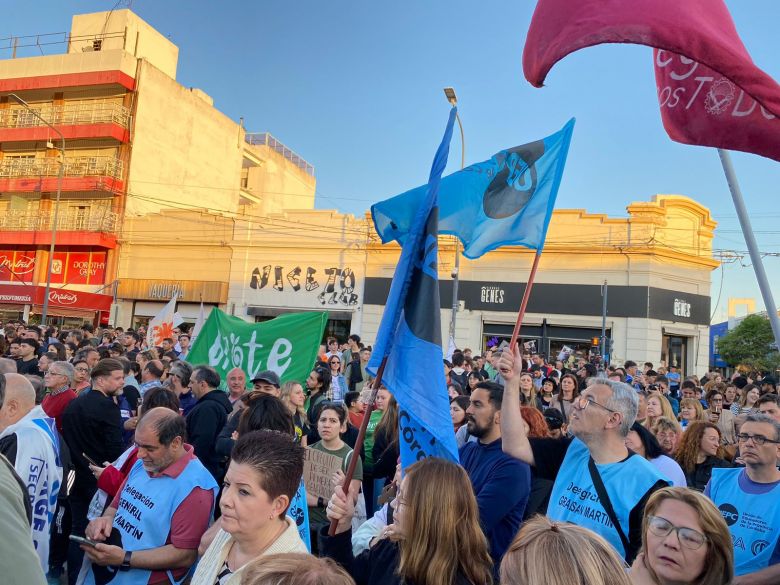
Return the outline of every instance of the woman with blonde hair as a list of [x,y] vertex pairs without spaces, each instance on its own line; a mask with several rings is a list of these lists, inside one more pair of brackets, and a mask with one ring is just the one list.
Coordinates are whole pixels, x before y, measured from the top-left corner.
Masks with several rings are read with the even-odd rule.
[[354,581],[344,569],[330,559],[317,557],[303,553],[281,553],[267,556],[257,559],[248,565],[244,571],[241,581],[241,585],[354,585]]
[[460,465],[438,458],[426,458],[407,468],[394,501],[394,522],[384,530],[383,535],[373,546],[354,558],[351,543],[351,522],[354,511],[353,498],[347,497],[339,486],[328,504],[328,518],[337,521],[336,535],[330,537],[326,526],[319,532],[321,552],[345,567],[358,585],[378,584],[433,585],[491,585],[493,564],[489,554],[487,541],[480,526],[477,502],[468,475]]
[[692,423],[683,435],[676,452],[675,458],[685,474],[688,486],[699,491],[703,491],[710,479],[713,468],[729,468],[733,466],[724,459],[724,452],[721,442],[721,436],[719,428],[713,423],[698,421]]
[[691,423],[699,421],[705,421],[706,419],[702,406],[699,400],[694,398],[684,398],[680,403],[680,411],[679,420],[682,430],[684,431],[689,427]]
[[729,585],[734,577],[733,545],[729,530],[720,512],[706,496],[686,488],[668,487],[656,491],[649,499],[645,508],[642,529],[642,547],[631,568],[630,576],[634,585]]
[[500,582],[504,585],[544,584],[549,585],[632,585],[625,571],[625,565],[615,550],[605,539],[586,528],[571,524],[554,522],[543,516],[536,516],[523,525],[505,554],[501,563],[501,575]]
[[[664,417],[677,422],[677,418],[669,401],[661,392],[651,392],[647,397],[647,404],[646,417],[643,423],[647,428],[653,428],[657,419],[661,417]],[[681,430],[678,423],[678,430]]]
[[290,381],[285,383],[281,386],[280,393],[280,397],[292,416],[295,427],[296,439],[303,447],[307,447],[307,436],[309,432],[309,427],[305,405],[306,398],[301,383]]

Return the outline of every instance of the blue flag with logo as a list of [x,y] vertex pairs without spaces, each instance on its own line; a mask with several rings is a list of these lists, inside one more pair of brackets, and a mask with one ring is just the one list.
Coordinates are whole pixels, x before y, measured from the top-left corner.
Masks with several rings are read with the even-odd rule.
[[394,396],[399,406],[401,464],[404,469],[421,458],[435,456],[458,461],[458,453],[451,420],[443,368],[443,354],[441,341],[440,304],[438,284],[438,212],[437,195],[442,173],[446,166],[456,110],[453,106],[442,141],[436,153],[425,192],[414,203],[410,224],[392,282],[373,352],[366,369],[375,375],[383,359],[387,358],[382,381]]
[[[463,244],[466,258],[477,258],[489,251],[505,245],[518,245],[538,250],[543,247],[562,176],[575,122],[573,117],[561,130],[541,140],[501,151],[486,161],[477,163],[444,178],[440,186],[439,233],[456,235]],[[376,230],[384,244],[395,239],[403,243],[410,232],[419,203],[427,195],[428,185],[423,185],[372,206],[371,211]]]

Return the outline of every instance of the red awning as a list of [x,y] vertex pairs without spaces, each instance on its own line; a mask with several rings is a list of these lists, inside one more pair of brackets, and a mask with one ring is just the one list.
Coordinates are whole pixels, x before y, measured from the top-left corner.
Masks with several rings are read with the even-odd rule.
[[[94,311],[109,311],[113,300],[112,296],[68,289],[58,288],[51,288],[49,294],[49,307]],[[0,304],[20,304],[43,305],[45,297],[45,287],[41,286],[4,284],[0,284]]]

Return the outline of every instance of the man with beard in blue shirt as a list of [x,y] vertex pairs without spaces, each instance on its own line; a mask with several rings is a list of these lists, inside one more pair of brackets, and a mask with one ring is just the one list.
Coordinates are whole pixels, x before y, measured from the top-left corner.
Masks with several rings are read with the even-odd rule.
[[466,411],[468,432],[479,440],[469,442],[460,448],[460,462],[469,475],[477,500],[480,516],[480,523],[487,539],[496,570],[503,556],[521,524],[530,491],[530,466],[504,453],[502,449],[501,428],[501,411],[503,396],[503,387],[493,382],[479,382],[470,396],[470,405]]

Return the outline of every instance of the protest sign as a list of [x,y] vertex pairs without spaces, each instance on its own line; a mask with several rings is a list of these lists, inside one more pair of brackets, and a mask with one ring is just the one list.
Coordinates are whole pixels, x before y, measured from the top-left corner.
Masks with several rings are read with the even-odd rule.
[[321,497],[327,500],[332,496],[333,490],[331,486],[331,478],[336,471],[342,468],[342,458],[310,447],[305,452],[303,479],[307,492],[315,497]]
[[313,312],[285,314],[263,323],[248,323],[238,318],[230,316],[215,308],[204,325],[186,359],[194,366],[205,364],[214,367],[221,377],[224,385],[227,372],[236,367],[241,368],[247,375],[248,382],[263,370],[271,370],[278,374],[282,382],[292,380],[301,382],[305,380],[315,363],[327,318],[327,312]]

